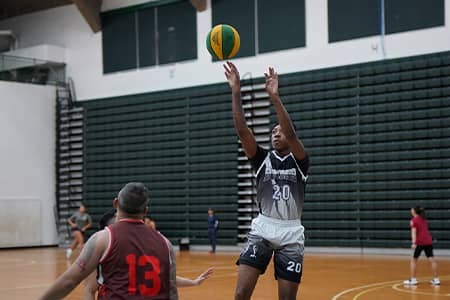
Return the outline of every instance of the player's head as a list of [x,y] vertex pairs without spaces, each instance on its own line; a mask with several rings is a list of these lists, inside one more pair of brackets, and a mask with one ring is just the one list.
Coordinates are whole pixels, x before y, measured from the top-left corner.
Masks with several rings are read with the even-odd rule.
[[274,149],[279,152],[283,152],[289,149],[289,144],[284,134],[281,129],[280,125],[278,124],[272,128],[271,135],[271,141],[273,149]]
[[414,216],[418,215],[423,218],[425,218],[425,209],[423,207],[419,206],[414,206],[416,207],[411,208],[411,214]]
[[145,215],[147,211],[147,207],[149,200],[149,192],[143,183],[136,182],[132,182],[125,185],[120,191],[117,198],[114,201],[114,206],[122,212],[128,215],[139,217],[142,219],[142,215]]
[[214,213],[215,213],[213,208],[208,208],[208,215],[214,215]]
[[151,228],[156,230],[156,224],[149,216],[145,216],[144,219],[144,223]]
[[83,214],[86,212],[86,208],[84,204],[82,202],[79,207],[79,211],[82,215]]
[[98,225],[100,230],[104,229],[107,226],[114,223],[116,218],[116,209],[112,208],[103,214],[99,221]]

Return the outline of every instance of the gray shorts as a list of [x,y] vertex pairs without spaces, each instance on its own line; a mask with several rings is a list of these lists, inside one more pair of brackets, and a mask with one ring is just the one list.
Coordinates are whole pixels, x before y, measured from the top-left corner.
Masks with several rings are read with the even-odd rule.
[[275,219],[261,215],[253,220],[251,230],[248,235],[248,240],[245,248],[238,259],[237,264],[243,264],[252,266],[260,270],[263,275],[272,257],[274,257],[275,277],[276,279],[280,278],[286,280],[299,283],[301,280],[303,268],[304,246],[304,228],[301,224],[301,220],[281,220]]

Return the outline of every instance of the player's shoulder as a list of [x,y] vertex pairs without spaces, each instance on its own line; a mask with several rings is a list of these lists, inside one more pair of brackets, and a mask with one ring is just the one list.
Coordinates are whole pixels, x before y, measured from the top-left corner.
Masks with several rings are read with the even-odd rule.
[[107,227],[105,227],[105,228],[94,233],[90,238],[96,237],[94,238],[98,240],[100,239],[104,239],[108,237],[109,237],[110,233],[110,229]]
[[168,245],[172,246],[172,245],[169,239],[165,236],[159,231],[156,231],[156,232]]
[[95,244],[95,248],[103,249],[107,247],[111,238],[111,236],[109,231],[105,229],[101,229],[103,230],[100,230],[91,235],[86,243]]
[[251,160],[258,159],[262,159],[260,158],[267,156],[268,153],[270,153],[270,151],[266,149],[262,146],[259,144],[257,144],[256,150],[254,155],[251,157],[248,158]]

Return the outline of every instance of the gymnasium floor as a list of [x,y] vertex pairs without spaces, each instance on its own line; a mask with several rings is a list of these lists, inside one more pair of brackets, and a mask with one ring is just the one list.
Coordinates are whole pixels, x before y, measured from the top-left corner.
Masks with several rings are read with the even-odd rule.
[[[340,300],[373,300],[377,299],[388,300],[394,299],[439,300],[450,299],[450,257],[437,257],[440,271],[441,287],[432,287],[428,282],[431,276],[429,266],[423,257],[419,261],[418,270],[419,286],[411,288],[404,287],[401,282],[408,277],[409,269],[409,258],[405,256],[332,254],[307,254],[305,259],[303,281],[299,289],[298,299],[306,299],[317,300],[325,299]],[[17,300],[36,299],[68,265],[63,249],[53,248],[36,248],[32,249],[8,250],[0,250],[0,299],[12,299]],[[233,298],[237,269],[234,263],[239,253],[225,252],[211,255],[206,252],[178,252],[177,259],[178,275],[193,278],[211,266],[215,267],[215,274],[199,287],[179,288],[180,300],[197,300],[201,299],[228,300]],[[252,299],[261,300],[272,300],[277,299],[277,291],[276,284],[273,278],[273,266],[271,265],[265,275],[261,276],[256,288]],[[82,287],[78,287],[66,298],[71,300],[80,299]]]

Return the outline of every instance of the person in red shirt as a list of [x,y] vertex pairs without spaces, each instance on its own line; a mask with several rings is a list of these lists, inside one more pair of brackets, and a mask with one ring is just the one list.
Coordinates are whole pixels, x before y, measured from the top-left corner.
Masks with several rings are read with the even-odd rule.
[[176,284],[176,268],[174,252],[168,240],[160,233],[151,229],[142,221],[147,212],[149,200],[149,192],[143,183],[132,182],[125,185],[120,191],[113,204],[117,211],[117,221],[111,225],[91,236],[78,258],[74,262],[39,299],[44,300],[55,300],[62,299],[74,289],[78,284],[98,267],[98,281],[100,285],[98,299],[103,300],[136,300],[144,298],[150,300],[178,300],[178,294]]
[[[97,299],[96,296],[99,289],[99,285],[97,279],[97,271],[92,272],[85,281],[85,285],[82,296],[81,300],[93,300]],[[195,279],[191,279],[183,277],[176,275],[176,287],[186,287],[197,286],[210,277],[213,273],[214,269],[213,268],[209,268],[201,274]],[[116,221],[116,211],[114,208],[109,210],[100,218],[99,223],[99,229],[103,230],[106,226],[114,224]],[[156,230],[156,224],[150,217],[146,216],[144,219],[144,223],[152,230]]]
[[404,281],[404,285],[417,285],[416,273],[417,261],[423,250],[431,265],[434,277],[430,282],[433,285],[440,285],[440,281],[438,277],[437,266],[433,253],[432,238],[431,234],[429,233],[428,224],[425,215],[425,209],[419,206],[415,206],[417,207],[411,208],[411,213],[413,217],[410,221],[412,243],[411,247],[414,251],[413,255],[411,259],[410,267],[411,273],[411,278]]

